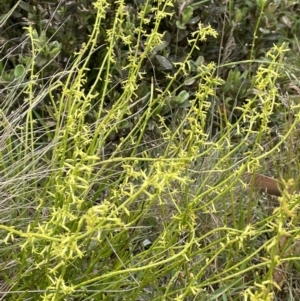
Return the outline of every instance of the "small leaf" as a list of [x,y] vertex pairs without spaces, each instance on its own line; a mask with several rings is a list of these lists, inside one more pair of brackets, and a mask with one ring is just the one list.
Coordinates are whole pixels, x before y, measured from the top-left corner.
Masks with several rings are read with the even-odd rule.
[[176,42],[180,42],[181,41],[189,35],[191,33],[187,30],[185,30],[185,26],[184,28],[179,28],[181,29],[183,29],[179,31],[175,39]]
[[181,104],[185,102],[187,99],[188,101],[189,95],[189,93],[185,90],[181,91],[175,98],[175,101],[177,104]]
[[23,76],[24,76],[25,72],[25,70],[24,66],[19,64],[19,65],[16,66],[14,70],[14,76],[15,78],[19,78]]
[[198,16],[195,17],[190,19],[187,23],[190,24],[195,24],[199,23],[200,19],[200,17]]
[[36,58],[36,65],[39,67],[41,67],[47,64],[48,60],[49,59],[39,56]]
[[192,105],[190,101],[186,101],[184,102],[177,107],[179,108],[190,108]]
[[203,56],[199,56],[196,61],[197,62],[195,62],[197,66],[199,66],[203,64],[205,60]]
[[169,44],[167,41],[163,41],[163,42],[154,48],[154,52],[157,52],[162,50],[166,48]]
[[36,29],[33,29],[32,32],[32,39],[34,40],[38,40],[39,37],[37,32]]
[[145,17],[147,14],[151,13],[152,7],[153,6],[149,4],[147,5],[143,5],[141,6],[141,10],[145,11],[144,12]]
[[292,28],[292,23],[288,17],[287,16],[283,16],[281,19],[282,21],[287,27]]
[[171,62],[164,57],[160,55],[155,55],[155,56],[161,67],[165,70],[172,70],[173,68],[173,66]]
[[5,82],[9,82],[13,81],[14,77],[14,75],[12,71],[10,72],[3,72],[0,78],[0,80],[2,83]]
[[24,10],[28,13],[33,13],[34,9],[33,11],[33,5],[31,5],[23,1],[20,1],[19,3],[19,7]]
[[170,112],[171,111],[173,106],[171,105],[174,105],[170,103],[173,101],[168,101],[163,105],[164,106],[160,108],[157,113],[161,115],[162,116],[163,116]]
[[263,10],[266,4],[267,0],[256,0],[256,3],[260,10]]
[[52,58],[57,55],[60,51],[60,49],[56,48],[55,48],[51,50],[50,53],[51,58]]
[[269,34],[271,31],[269,29],[260,27],[259,30],[264,34]]
[[124,120],[118,125],[118,129],[128,129],[132,127],[132,123],[126,120]]
[[163,40],[169,43],[172,41],[172,35],[169,33],[171,32],[165,31],[164,34],[163,38],[165,39]]
[[189,71],[193,72],[197,71],[198,67],[198,66],[194,61],[190,60],[188,61]]
[[176,25],[178,29],[186,29],[186,26],[178,21],[176,21]]
[[184,83],[187,87],[188,86],[192,85],[195,81],[197,79],[193,78],[191,78],[187,79]]
[[61,44],[57,41],[54,41],[49,44],[50,53],[51,57],[53,57],[60,52],[61,48]]
[[72,1],[71,1],[67,3],[66,4],[65,11],[64,15],[67,16],[69,16],[75,14],[77,11],[77,6],[76,2]]
[[54,42],[49,43],[49,48],[51,49],[55,48],[59,48],[60,49],[61,48],[61,44],[57,41],[52,41]]
[[189,22],[192,17],[193,13],[193,7],[189,6],[187,6],[184,10],[182,14],[182,24],[185,24]]
[[39,43],[42,45],[40,46],[44,46],[47,42],[47,40],[46,31],[43,30],[40,35],[39,38]]
[[239,23],[240,22],[241,22],[244,16],[242,10],[241,10],[237,8],[235,11],[235,18],[234,16],[235,22]]

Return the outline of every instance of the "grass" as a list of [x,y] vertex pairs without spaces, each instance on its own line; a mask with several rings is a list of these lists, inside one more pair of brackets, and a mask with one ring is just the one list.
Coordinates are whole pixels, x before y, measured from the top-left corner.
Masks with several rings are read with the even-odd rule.
[[[89,90],[85,89],[88,62],[92,59],[101,22],[105,17],[102,1],[97,1],[97,20],[89,39],[76,54],[72,66],[53,75],[41,92],[35,93],[40,80],[45,80],[42,72],[36,73],[36,59],[42,50],[35,42],[36,36],[31,26],[27,28],[28,38],[31,42],[33,59],[29,60],[21,76],[16,78],[1,110],[1,195],[0,232],[1,300],[245,300],[295,300],[299,287],[299,226],[298,221],[299,195],[288,193],[291,182],[286,181],[286,189],[282,198],[276,199],[268,198],[248,189],[243,177],[246,171],[279,171],[297,179],[297,169],[290,168],[285,162],[292,162],[298,167],[297,144],[299,117],[297,104],[282,105],[279,86],[281,77],[285,71],[292,78],[294,72],[284,63],[288,48],[285,44],[275,45],[260,62],[254,80],[255,95],[236,107],[240,114],[236,122],[230,124],[226,111],[220,112],[222,126],[217,133],[206,132],[211,116],[211,102],[223,81],[216,74],[219,67],[212,63],[199,66],[195,77],[198,82],[196,93],[189,95],[190,106],[176,110],[169,118],[159,114],[177,94],[170,88],[180,75],[189,73],[191,53],[177,67],[177,72],[167,77],[170,83],[162,90],[153,82],[147,95],[139,99],[135,97],[143,63],[157,45],[161,44],[161,36],[158,32],[160,17],[151,34],[144,34],[146,41],[143,54],[129,44],[127,76],[122,83],[122,92],[108,110],[105,102],[112,80],[110,72],[115,66],[114,44],[116,40],[129,41],[122,31],[123,11],[121,7],[107,41],[104,59]],[[137,109],[135,123],[127,134],[114,144],[112,138],[133,112],[128,109],[143,102],[142,109]],[[190,40],[192,52],[200,41],[217,34],[210,26],[201,25]],[[277,114],[289,117],[274,139],[270,139],[273,129],[270,125]],[[171,2],[166,0],[157,14],[163,18],[169,15],[163,13]],[[10,104],[21,97],[23,101],[18,110],[12,110]],[[95,122],[87,122],[89,111],[96,112]],[[47,108],[47,118],[43,117],[38,105]],[[137,31],[139,44],[143,31]]]

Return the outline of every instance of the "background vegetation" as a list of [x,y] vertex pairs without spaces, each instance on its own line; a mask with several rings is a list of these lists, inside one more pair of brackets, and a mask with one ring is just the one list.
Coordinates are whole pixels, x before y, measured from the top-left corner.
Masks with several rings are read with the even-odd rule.
[[[0,1],[0,197],[0,266],[1,300],[296,300],[299,293],[299,196],[297,190],[299,163],[299,45],[300,7],[297,1],[286,0],[228,1],[185,0],[83,1]],[[260,172],[282,179],[286,188],[281,198],[266,197],[247,187],[245,172]]]

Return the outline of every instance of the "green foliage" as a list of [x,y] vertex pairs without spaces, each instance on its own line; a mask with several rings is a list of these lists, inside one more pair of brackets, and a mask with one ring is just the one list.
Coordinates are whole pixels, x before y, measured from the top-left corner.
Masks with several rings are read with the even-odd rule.
[[[109,1],[19,1],[15,4],[0,0],[1,51],[0,56],[0,112],[1,150],[0,155],[1,189],[0,240],[2,295],[5,300],[196,300],[285,300],[296,296],[298,288],[294,281],[297,277],[299,256],[299,195],[289,193],[293,181],[286,181],[284,194],[276,206],[252,191],[246,190],[243,175],[247,171],[266,170],[297,181],[299,166],[298,60],[296,56],[298,19],[294,13],[300,8],[294,1],[170,1]],[[284,284],[279,270],[283,272],[290,282]]]

